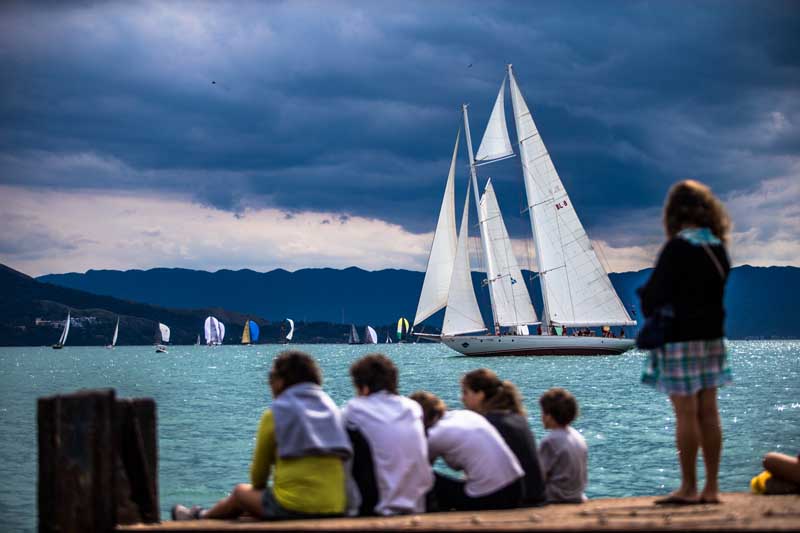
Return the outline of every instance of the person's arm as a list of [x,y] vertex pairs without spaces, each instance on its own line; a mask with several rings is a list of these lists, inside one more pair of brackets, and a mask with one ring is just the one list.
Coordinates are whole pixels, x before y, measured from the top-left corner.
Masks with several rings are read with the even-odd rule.
[[549,438],[543,438],[539,446],[538,453],[538,458],[540,463],[542,476],[545,483],[549,480],[552,469],[556,461],[556,452]]
[[274,419],[271,410],[266,410],[262,416],[257,433],[256,440],[250,472],[250,477],[253,488],[258,489],[264,489],[270,474],[271,466],[275,463],[277,450],[277,444],[275,438],[275,432]]
[[677,239],[671,239],[664,247],[659,255],[657,263],[649,279],[645,285],[638,289],[643,314],[647,317],[651,316],[656,308],[670,302],[674,293],[675,281],[677,277],[678,250],[679,244]]

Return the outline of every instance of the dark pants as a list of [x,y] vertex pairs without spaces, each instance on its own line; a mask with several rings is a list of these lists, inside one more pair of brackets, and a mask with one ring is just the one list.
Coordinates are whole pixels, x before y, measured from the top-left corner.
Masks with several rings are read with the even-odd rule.
[[490,510],[518,508],[521,504],[523,495],[523,478],[519,479],[493,493],[478,497],[471,497],[465,493],[465,481],[451,478],[436,472],[435,477],[435,482],[432,492],[432,498],[428,499],[429,511],[472,510]]

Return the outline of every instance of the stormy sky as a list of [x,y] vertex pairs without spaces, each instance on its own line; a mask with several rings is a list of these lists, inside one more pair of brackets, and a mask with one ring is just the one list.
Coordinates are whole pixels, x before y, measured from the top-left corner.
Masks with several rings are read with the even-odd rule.
[[[736,264],[800,266],[800,6],[797,2],[361,2],[285,2],[5,2],[0,5],[0,219],[0,262],[34,275],[99,268],[187,267],[201,269],[339,267],[424,269],[455,137],[461,123],[460,104],[469,103],[472,138],[476,150],[507,64],[512,62],[521,88],[576,209],[610,271],[634,270],[650,266],[661,242],[660,209],[669,184],[687,177],[707,182],[726,203],[735,223],[731,254]],[[518,157],[478,170],[481,183],[491,175],[522,265],[529,267],[532,248]],[[457,205],[463,201],[468,173],[466,152],[462,143],[457,178]]]

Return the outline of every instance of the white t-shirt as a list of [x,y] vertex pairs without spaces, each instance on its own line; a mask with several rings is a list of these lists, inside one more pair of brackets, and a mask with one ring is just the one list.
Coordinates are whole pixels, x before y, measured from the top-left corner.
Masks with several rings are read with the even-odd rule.
[[496,429],[480,414],[467,410],[453,410],[445,413],[444,417],[429,429],[428,437],[429,455],[432,461],[441,456],[451,468],[464,471],[466,477],[465,492],[469,497],[479,497],[493,493],[507,486],[517,479],[523,477],[524,473],[516,457]]
[[542,440],[539,447],[539,457],[545,479],[546,496],[548,501],[557,502],[579,502],[587,500],[584,492],[588,482],[588,448],[582,435],[569,425],[564,428],[552,429]]
[[379,494],[378,502],[374,510],[377,514],[384,515],[425,512],[425,495],[433,487],[433,472],[427,456],[427,449],[421,408],[417,402],[405,397],[382,391],[365,396],[359,396],[348,401],[342,411],[346,426],[360,431],[370,446]]

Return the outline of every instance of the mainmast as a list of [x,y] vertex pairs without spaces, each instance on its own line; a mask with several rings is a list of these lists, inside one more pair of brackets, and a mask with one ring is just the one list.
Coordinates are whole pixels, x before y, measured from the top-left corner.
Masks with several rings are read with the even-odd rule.
[[[527,180],[526,183],[526,190],[527,206],[531,224],[531,228],[537,260],[538,273],[543,301],[543,311],[541,316],[542,324],[542,335],[550,335],[550,316],[548,300],[548,294],[545,285],[545,273],[542,268],[542,258],[541,247],[539,241],[536,237],[536,230],[535,211],[531,202],[532,197],[530,193],[527,189]],[[512,64],[507,65],[508,76],[510,80],[510,89],[512,92],[512,106],[514,110],[515,127],[520,154],[520,164],[525,165],[526,160],[525,153],[526,149],[519,137],[520,128],[519,117],[516,107],[516,100],[513,96],[513,87],[516,86],[516,81],[513,75]]]
[[[467,148],[469,159],[470,172],[473,192],[475,197],[475,203],[478,216],[480,235],[484,256],[488,261],[490,257],[489,244],[484,223],[480,216],[480,200],[475,161],[472,145],[468,114],[468,105],[463,103],[462,107]],[[492,314],[492,319],[495,334],[499,334],[499,326],[496,321],[495,305],[491,289],[489,292]],[[487,268],[487,282],[489,272]]]

